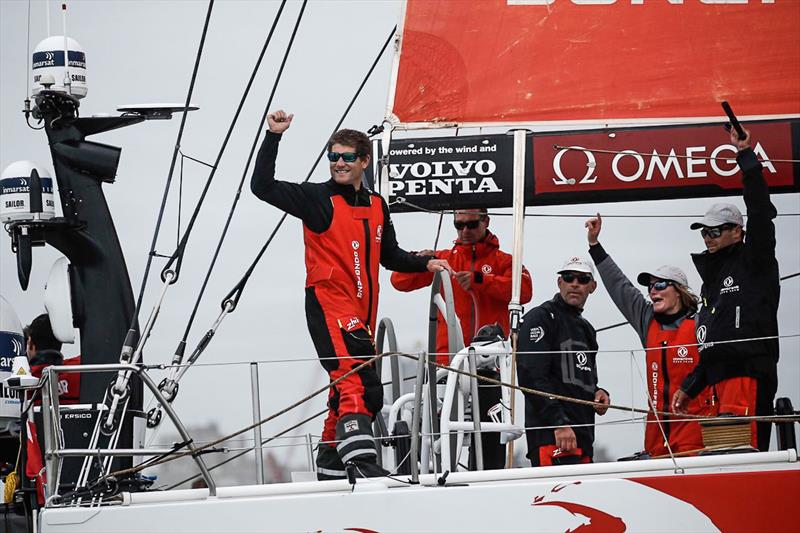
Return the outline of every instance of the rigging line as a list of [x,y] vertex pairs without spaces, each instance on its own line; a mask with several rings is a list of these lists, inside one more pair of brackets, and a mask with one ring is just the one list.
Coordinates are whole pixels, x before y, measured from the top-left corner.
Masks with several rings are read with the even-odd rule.
[[[602,218],[701,218],[705,215],[699,214],[696,215],[690,214],[604,214]],[[389,202],[389,206],[397,204],[404,204],[412,207],[419,212],[431,214],[455,214],[457,210],[436,210],[428,209],[413,203],[403,197],[398,197],[395,201]],[[524,217],[582,218],[591,218],[596,217],[596,213],[588,214],[529,213],[525,213]],[[513,213],[493,211],[488,211],[486,215],[497,217],[504,217],[513,216]],[[795,217],[800,216],[800,213],[778,213],[775,217]],[[746,214],[742,215],[746,218]]]
[[[492,378],[471,373],[457,368],[431,361],[430,364],[438,368],[500,386],[507,387],[511,389],[538,396],[595,408],[600,407],[608,409],[615,409],[627,412],[633,411],[642,414],[650,413],[652,411],[628,406],[623,406],[609,403],[605,404],[598,402],[580,399],[548,392],[542,391],[508,383]],[[418,360],[417,356],[410,354],[400,353],[399,355],[414,360]],[[683,415],[689,417],[693,415]]]
[[184,170],[184,162],[185,156],[181,152],[180,169],[179,176],[178,199],[177,225],[176,240],[176,247],[180,244],[181,227],[182,199],[183,186]]
[[263,58],[270,43],[286,1],[283,0],[265,41],[258,58],[224,138],[198,201],[188,223],[181,242],[174,252],[172,257],[163,268],[162,275],[175,264],[175,276],[173,283],[179,278],[185,249],[193,228],[216,173],[220,162],[237,123]]
[[[261,444],[263,445],[267,444],[273,440],[277,439],[288,433],[328,412],[327,408],[284,430],[271,437],[264,439]],[[230,457],[212,466],[208,467],[209,472],[218,468],[246,454],[249,450]],[[183,484],[203,476],[200,472],[190,477],[174,484],[166,488],[165,490],[171,490]]]
[[442,212],[439,219],[436,236],[433,248],[434,252],[437,249],[440,236],[443,222],[444,213]]
[[[28,0],[27,5],[27,34],[26,49],[27,55],[26,59],[31,58],[30,47],[30,33],[31,11],[31,0]],[[27,99],[31,96],[30,83],[30,79],[31,77],[29,73],[27,60],[25,66],[26,70],[25,74],[26,84],[26,93],[25,98]],[[67,58],[65,58],[65,67],[68,66]],[[49,5],[47,7],[49,10]]]
[[187,109],[189,107],[194,89],[210,21],[214,0],[209,0],[206,16],[189,86],[185,100],[185,104],[168,174],[157,219],[156,226],[154,231],[140,288],[135,309],[132,315],[131,330],[136,330],[137,318],[140,311],[153,258],[163,218],[170,187],[187,118],[189,113]]
[[[329,360],[360,359],[360,357],[347,355],[324,357],[313,355],[305,357],[300,357],[289,359],[276,359],[202,363],[192,363],[140,365],[147,370],[164,370],[176,368],[184,368],[189,366],[206,367],[248,365],[252,363],[263,364],[274,364],[304,362],[309,363]],[[800,334],[783,335],[742,339],[734,339],[726,341],[716,341],[715,344],[722,344],[779,339],[794,339],[800,337]],[[660,347],[645,348],[640,346],[632,349],[599,349],[593,352],[599,354],[625,353],[660,349]],[[553,350],[551,351],[518,351],[517,354],[524,355],[563,354],[574,353],[574,350]],[[429,355],[455,355],[457,352],[430,352]],[[683,346],[688,347],[701,346],[697,343],[691,344],[672,345],[678,347]],[[415,376],[409,376],[403,380],[414,380]]]
[[[226,296],[223,301],[233,301],[233,307],[231,311],[235,308],[248,281],[255,268],[273,240],[278,231],[282,226],[287,217],[287,213],[284,212],[265,243],[253,261],[240,280]],[[340,127],[353,106],[391,41],[398,26],[394,26],[368,71],[329,137],[333,135]],[[320,161],[327,150],[327,140],[326,142],[302,183],[308,182]]]
[[196,158],[189,156],[182,152],[182,150],[179,150],[180,155],[184,158],[192,161],[207,167],[210,168],[215,169],[216,167],[215,165],[211,164],[208,163]]
[[[673,463],[676,472],[679,470],[669,438],[666,433],[663,422],[667,422],[670,420],[668,416],[660,417],[658,414],[656,403],[648,392],[646,395],[647,400],[655,422],[661,435],[669,456]],[[646,391],[648,389],[648,385],[644,376],[644,374],[638,364],[634,365]]]
[[[617,154],[636,155],[652,157],[659,157],[683,159],[692,159],[708,161],[732,161],[732,157],[720,157],[692,156],[673,154],[660,154],[655,152],[651,153],[645,153],[628,150],[620,151],[600,149],[584,148],[573,146],[567,146],[553,145],[553,149],[558,150],[564,150],[608,154]],[[775,163],[800,163],[800,160],[788,159],[763,159],[762,161],[767,161]]]
[[[192,310],[182,338],[183,343],[187,339],[217,260],[226,237],[234,214],[240,198],[243,185],[254,154],[256,150],[259,137],[265,122],[275,94],[280,81],[307,5],[307,0],[304,0],[301,7],[274,82],[260,122],[255,135],[246,164],[242,172],[241,178],[225,223],[204,279]],[[238,111],[240,110],[249,91],[276,26],[286,1],[283,1],[252,74]]]
[[[272,420],[287,413],[318,395],[328,390],[343,380],[358,372],[362,369],[390,355],[406,355],[399,352],[387,352],[372,356],[367,359],[361,359],[363,362],[350,370],[338,378],[319,388],[297,401],[265,418],[262,419],[232,433],[215,440],[205,445],[195,448],[195,451],[176,453],[171,456],[153,464],[153,466],[161,464],[189,455],[196,455],[206,450],[247,432]],[[136,473],[143,470],[137,466],[126,469],[116,471],[109,475],[121,476],[120,475]]]

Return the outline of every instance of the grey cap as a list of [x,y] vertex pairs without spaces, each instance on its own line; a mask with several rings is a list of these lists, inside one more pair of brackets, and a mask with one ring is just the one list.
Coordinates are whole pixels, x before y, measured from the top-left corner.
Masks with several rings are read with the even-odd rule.
[[740,226],[744,226],[743,217],[740,211],[735,205],[727,203],[715,203],[707,210],[702,220],[691,224],[690,229],[695,230],[705,227],[715,227],[727,224],[734,224]]
[[672,281],[684,287],[688,287],[688,280],[686,274],[680,268],[669,265],[664,265],[652,272],[643,272],[638,275],[637,280],[640,285],[649,286],[651,278]]
[[566,260],[561,270],[556,273],[560,274],[567,272],[578,272],[587,273],[594,277],[594,267],[591,261],[585,257],[575,256]]

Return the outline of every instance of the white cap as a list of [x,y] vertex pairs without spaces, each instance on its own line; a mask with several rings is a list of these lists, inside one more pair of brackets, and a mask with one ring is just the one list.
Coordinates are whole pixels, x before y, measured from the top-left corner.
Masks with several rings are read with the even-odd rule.
[[578,256],[574,256],[566,260],[561,270],[556,273],[560,274],[567,272],[578,272],[587,273],[594,277],[594,267],[591,261],[584,257]]
[[651,278],[672,281],[684,287],[688,287],[688,280],[686,275],[680,268],[669,265],[664,265],[652,272],[643,272],[638,275],[637,280],[640,285],[649,286]]
[[740,211],[735,205],[727,203],[715,203],[707,210],[702,220],[691,224],[690,229],[695,230],[705,227],[714,227],[721,226],[725,224],[733,224],[739,226],[744,226],[743,217]]

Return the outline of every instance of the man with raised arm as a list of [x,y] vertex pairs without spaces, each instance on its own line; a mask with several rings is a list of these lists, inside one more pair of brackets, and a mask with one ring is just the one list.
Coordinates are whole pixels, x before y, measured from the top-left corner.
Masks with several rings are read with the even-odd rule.
[[[293,115],[278,110],[268,115],[269,130],[259,152],[251,182],[251,189],[258,198],[303,221],[306,270],[305,307],[308,328],[322,365],[333,382],[376,354],[373,338],[378,301],[378,282],[379,264],[390,270],[410,272],[436,272],[450,268],[446,261],[408,253],[398,246],[388,207],[381,196],[367,189],[362,183],[363,173],[370,163],[371,143],[363,132],[345,129],[336,132],[327,143],[331,179],[324,183],[293,183],[274,179],[276,157],[281,136],[291,125]],[[317,459],[319,480],[345,478],[345,465],[352,464],[360,476],[369,477],[387,474],[378,464],[371,423],[383,406],[383,388],[374,367],[370,364],[329,388],[329,412],[325,421]]]
[[[500,250],[498,238],[489,230],[490,219],[486,208],[457,210],[453,220],[458,235],[452,248],[439,250],[422,250],[417,254],[435,256],[447,260],[455,272],[453,279],[453,295],[455,311],[461,326],[464,345],[468,346],[479,329],[485,325],[497,324],[502,330],[504,337],[509,331],[509,316],[508,305],[511,298],[512,284],[512,256]],[[489,432],[483,434],[483,463],[485,469],[500,469],[505,463],[505,446],[501,445],[499,433]],[[406,273],[394,272],[391,277],[391,283],[398,290],[407,292],[430,286],[433,280],[433,273]],[[479,390],[482,421],[491,421],[488,411],[501,400],[500,387],[481,384]],[[447,323],[440,314],[438,318],[436,351],[438,363],[449,364],[449,352],[455,351],[448,343]],[[523,266],[520,303],[524,304],[530,301],[532,294],[532,280],[527,270]],[[479,374],[498,379],[500,374],[492,370],[478,370]]]
[[[559,291],[552,300],[543,303],[524,315],[519,333],[517,371],[520,386],[569,398],[592,401],[608,405],[610,401],[608,392],[597,386],[598,378],[596,364],[597,343],[595,328],[581,315],[589,295],[595,291],[594,268],[589,260],[581,257],[572,257],[565,262],[557,281]],[[525,393],[525,424],[529,458],[533,466],[542,466],[587,463],[592,461],[595,413],[604,415],[608,407],[584,405],[562,399]]]
[[[691,229],[700,231],[706,247],[705,251],[691,255],[703,282],[701,293],[701,306],[697,320],[697,340],[699,344],[700,362],[673,396],[673,410],[685,414],[688,402],[707,386],[711,386],[717,413],[744,416],[765,416],[774,414],[773,402],[777,387],[777,364],[779,353],[777,314],[780,293],[778,265],[775,253],[776,241],[773,220],[778,214],[771,201],[760,163],[750,145],[750,134],[746,130],[744,139],[739,138],[735,130],[731,130],[731,143],[738,149],[737,162],[742,171],[743,195],[747,210],[746,233],[741,212],[734,204],[716,203],[710,207],[701,221],[691,224]],[[751,445],[763,452],[769,449],[771,422],[760,422],[751,424]]]

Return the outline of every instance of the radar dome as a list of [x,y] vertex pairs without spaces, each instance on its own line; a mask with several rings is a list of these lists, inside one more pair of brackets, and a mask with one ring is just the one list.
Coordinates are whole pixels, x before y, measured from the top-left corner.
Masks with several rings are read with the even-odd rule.
[[[0,177],[0,221],[4,223],[25,220],[41,220],[53,218],[55,214],[55,204],[53,182],[49,172],[41,166],[33,162],[24,160],[11,163],[2,173]],[[38,211],[38,207],[31,204],[31,178],[33,170],[37,172],[41,185],[41,211]]]
[[[88,93],[86,60],[84,50],[77,41],[67,36],[68,62],[67,68],[65,70],[64,51],[65,45],[63,36],[51,36],[41,41],[36,47],[32,56],[33,95],[37,94],[44,88],[41,82],[44,75],[52,75],[55,83],[49,90],[68,92],[77,98],[84,98]],[[69,76],[69,91],[66,86],[65,80],[67,72]]]

